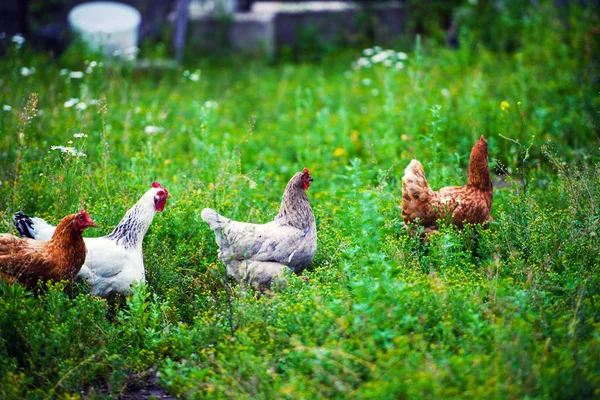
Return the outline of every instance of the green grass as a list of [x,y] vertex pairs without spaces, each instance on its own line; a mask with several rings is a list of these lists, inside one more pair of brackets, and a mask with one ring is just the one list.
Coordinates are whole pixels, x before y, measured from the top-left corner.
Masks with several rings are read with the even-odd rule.
[[[464,37],[462,49],[452,50],[428,43],[405,50],[409,57],[402,71],[380,65],[356,71],[352,66],[362,50],[347,50],[314,64],[277,64],[233,58],[200,61],[175,71],[141,70],[103,65],[75,80],[60,71],[86,71],[85,57],[73,51],[56,60],[27,48],[11,49],[0,62],[0,104],[13,107],[0,113],[0,231],[13,232],[11,214],[20,210],[56,222],[83,204],[100,227],[89,235],[106,235],[155,179],[172,193],[164,212],[157,215],[143,243],[148,282],[124,302],[110,302],[90,296],[82,283],[68,289],[54,284],[35,293],[0,283],[0,398],[88,397],[117,396],[157,370],[160,386],[174,396],[220,398],[590,398],[599,396],[600,378],[600,190],[598,65],[592,50],[599,40],[588,30],[595,19],[583,17],[567,31],[552,20],[534,22],[523,32],[525,44],[513,53],[491,53],[471,37]],[[212,233],[199,217],[202,207],[212,207],[232,218],[263,223],[273,218],[288,178],[305,166],[315,179],[308,194],[317,218],[319,248],[312,266],[300,276],[290,276],[286,291],[263,297],[249,288],[227,284]],[[462,233],[447,225],[426,244],[403,231],[400,209],[402,171],[414,156],[422,162],[432,187],[465,184],[469,150],[482,133],[489,143],[491,168],[507,176],[497,176],[492,215],[497,222],[484,230],[468,226]],[[50,146],[74,146],[87,157],[64,155]],[[87,103],[85,111],[63,105],[72,97]],[[32,76],[22,76],[20,67],[36,67]],[[144,133],[148,126],[159,127],[157,134]],[[200,80],[189,78],[198,68]]]

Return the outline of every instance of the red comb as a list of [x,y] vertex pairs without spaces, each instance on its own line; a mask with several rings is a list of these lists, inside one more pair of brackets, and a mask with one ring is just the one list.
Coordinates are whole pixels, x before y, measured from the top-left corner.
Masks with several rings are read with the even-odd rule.
[[303,171],[305,173],[309,173],[309,172],[308,168],[304,168]]
[[161,185],[161,184],[155,181],[155,182],[152,183],[152,187],[155,188],[159,188],[167,190]]

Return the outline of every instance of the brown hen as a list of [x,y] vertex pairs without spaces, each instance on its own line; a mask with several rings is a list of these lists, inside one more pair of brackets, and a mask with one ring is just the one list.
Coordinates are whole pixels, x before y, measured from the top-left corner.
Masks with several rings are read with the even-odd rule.
[[47,242],[42,242],[30,239],[22,239],[9,234],[0,234],[0,272],[6,282],[18,282],[31,288],[35,286],[39,280],[45,281],[52,280],[58,281],[63,280],[73,281],[85,261],[86,249],[81,233],[87,228],[96,225],[86,211],[82,209],[79,213],[66,216],[58,225],[51,239]]
[[412,160],[406,169],[402,182],[403,189],[402,216],[405,224],[412,223],[423,226],[425,234],[439,229],[436,224],[438,220],[450,221],[460,228],[466,223],[480,224],[491,221],[492,191],[492,184],[488,164],[488,147],[483,135],[480,139],[472,148],[468,170],[468,181],[466,186],[459,186],[445,187],[434,192],[430,187],[426,179],[422,165],[416,160]]

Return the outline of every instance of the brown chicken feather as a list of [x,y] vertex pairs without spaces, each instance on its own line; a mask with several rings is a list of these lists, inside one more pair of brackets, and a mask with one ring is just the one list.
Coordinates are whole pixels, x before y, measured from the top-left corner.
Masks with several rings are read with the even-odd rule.
[[66,216],[58,225],[50,241],[42,242],[30,239],[22,239],[9,234],[0,234],[0,271],[4,280],[11,283],[16,281],[30,287],[34,287],[39,280],[53,280],[57,281],[64,280],[72,281],[76,276],[85,260],[86,248],[81,233],[90,226],[96,226],[89,215],[84,209],[78,213]]
[[403,189],[402,216],[405,223],[416,223],[424,227],[426,233],[437,230],[436,220],[443,220],[449,221],[462,228],[464,223],[484,223],[491,220],[490,216],[492,203],[492,184],[488,164],[488,147],[482,134],[480,140],[472,147],[468,171],[468,181],[466,186],[445,187],[435,192],[431,189],[426,179],[422,165],[416,160],[412,160],[405,170],[405,174],[402,179]]

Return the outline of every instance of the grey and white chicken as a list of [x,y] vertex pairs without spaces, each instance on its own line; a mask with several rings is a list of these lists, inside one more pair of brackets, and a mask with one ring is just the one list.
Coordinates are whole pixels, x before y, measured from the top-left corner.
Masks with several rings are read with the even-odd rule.
[[234,221],[222,216],[210,208],[203,209],[201,216],[215,233],[219,250],[218,257],[226,266],[228,275],[233,276],[236,280],[258,285],[262,288],[268,288],[276,276],[282,277],[286,269],[299,273],[311,263],[317,248],[317,235],[315,218],[306,193],[313,180],[307,168],[303,170],[295,174],[288,183],[284,192],[279,212],[274,221],[263,224],[256,224]]

